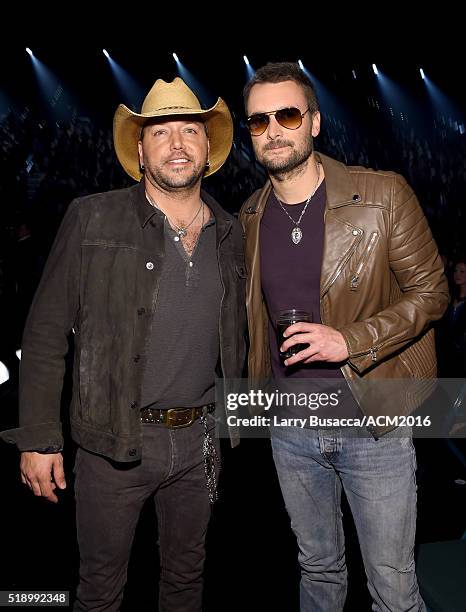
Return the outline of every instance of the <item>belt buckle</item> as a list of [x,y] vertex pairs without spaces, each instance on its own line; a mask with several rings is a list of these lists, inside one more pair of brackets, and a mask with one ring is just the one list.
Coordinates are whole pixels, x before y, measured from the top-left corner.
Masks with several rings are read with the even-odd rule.
[[173,413],[176,413],[178,409],[173,408],[167,410],[167,427],[174,429],[183,428],[192,425],[195,419],[195,408],[187,408],[183,410],[190,410],[191,416],[188,422],[183,424],[172,424],[172,417]]

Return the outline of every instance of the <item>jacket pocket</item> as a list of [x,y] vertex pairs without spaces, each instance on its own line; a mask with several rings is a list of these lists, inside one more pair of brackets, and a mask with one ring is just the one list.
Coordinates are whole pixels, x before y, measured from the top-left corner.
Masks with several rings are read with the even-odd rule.
[[362,275],[372,253],[378,240],[379,236],[378,230],[371,233],[368,245],[363,253],[350,277],[350,289],[355,292],[358,288],[361,276]]

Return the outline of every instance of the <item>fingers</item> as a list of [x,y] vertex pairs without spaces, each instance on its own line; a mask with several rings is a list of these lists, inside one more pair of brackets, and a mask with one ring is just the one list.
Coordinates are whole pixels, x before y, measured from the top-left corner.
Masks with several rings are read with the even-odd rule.
[[279,350],[283,353],[287,351],[291,347],[297,344],[311,344],[312,337],[310,333],[295,333],[293,336],[289,337],[284,341]]
[[57,486],[61,489],[66,489],[66,483],[62,460],[61,456],[54,462],[52,470],[53,478]]
[[60,488],[66,486],[63,470],[63,461],[61,453],[46,455],[30,451],[22,453],[20,468],[22,483],[29,487],[35,496],[42,497],[54,503],[58,503],[58,499],[54,492],[57,486],[52,477],[52,473],[55,468],[57,473],[57,477],[62,485]]
[[320,325],[318,324],[306,322],[299,322],[291,325],[284,331],[283,336],[288,337],[294,334],[301,332],[312,332],[316,330],[314,329]]
[[318,351],[314,350],[311,346],[299,352],[284,361],[284,365],[288,367],[296,363],[302,362],[304,361],[305,363],[311,360],[319,360],[313,356],[318,354]]
[[31,480],[30,483],[32,490],[36,496],[44,497],[46,499],[54,503],[58,503],[58,499],[54,492],[55,485],[53,487],[49,475],[48,480],[46,476],[35,480]]
[[[342,363],[348,359],[348,349],[343,335],[338,331],[330,327],[321,324],[303,323],[298,323],[291,326],[285,330],[287,338],[280,347],[280,351],[284,353],[293,346],[301,344],[308,344],[309,346],[284,362],[286,366],[302,361],[309,363],[317,361],[322,361],[336,363]],[[296,333],[290,337],[290,334],[296,329]]]

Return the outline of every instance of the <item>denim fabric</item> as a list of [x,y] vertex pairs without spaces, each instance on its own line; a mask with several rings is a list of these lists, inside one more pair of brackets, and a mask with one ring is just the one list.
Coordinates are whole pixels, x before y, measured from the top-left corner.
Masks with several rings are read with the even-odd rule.
[[340,502],[343,488],[346,494],[356,527],[367,576],[369,590],[373,600],[373,610],[379,612],[425,611],[425,607],[419,593],[415,571],[414,548],[416,517],[416,457],[409,428],[399,428],[377,439],[356,428],[325,430],[312,430],[293,427],[278,427],[271,430],[274,459],[292,528],[297,538],[301,571],[300,599],[302,612],[337,612],[343,610],[347,587],[347,574]]
[[[74,469],[76,477],[75,484],[77,530],[80,555],[80,577],[74,611],[113,612],[119,610],[127,577],[127,568],[135,530],[143,504],[149,496],[154,496],[158,527],[160,566],[159,612],[200,612],[202,603],[203,571],[205,552],[205,538],[211,510],[206,484],[202,451],[204,429],[199,420],[191,426],[179,429],[169,429],[161,425],[143,425],[143,456],[141,461],[130,463],[117,462],[79,448]],[[214,423],[213,417],[209,416],[210,425]],[[215,440],[219,452],[219,439]]]

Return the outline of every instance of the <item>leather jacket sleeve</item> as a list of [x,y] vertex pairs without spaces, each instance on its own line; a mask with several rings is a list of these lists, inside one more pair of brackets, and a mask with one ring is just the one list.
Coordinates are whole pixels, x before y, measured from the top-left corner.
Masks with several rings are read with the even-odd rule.
[[390,270],[400,291],[400,297],[386,308],[364,320],[348,324],[339,329],[346,342],[349,355],[349,364],[360,373],[402,348],[425,331],[430,323],[440,318],[445,310],[448,302],[448,286],[436,245],[425,217],[414,193],[403,177],[397,175],[391,200],[388,241]]

